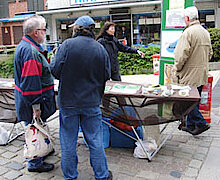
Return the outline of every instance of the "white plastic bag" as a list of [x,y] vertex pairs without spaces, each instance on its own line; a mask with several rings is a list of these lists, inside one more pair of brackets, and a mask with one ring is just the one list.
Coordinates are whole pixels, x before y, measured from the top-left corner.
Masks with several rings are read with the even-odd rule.
[[42,157],[47,155],[54,150],[54,147],[51,135],[49,133],[49,128],[46,123],[42,122],[42,120],[40,119],[34,119],[32,123],[27,126],[25,132],[25,142],[26,144],[24,146],[24,157],[27,158],[33,159],[38,157]]
[[[146,151],[150,154],[154,152],[157,148],[157,145],[155,140],[150,137],[149,136],[147,140],[143,140],[142,143]],[[147,155],[143,149],[139,141],[138,141],[135,143],[137,147],[134,150],[134,154],[133,154],[135,158],[148,158]]]
[[0,145],[4,145],[7,143],[9,136],[9,132],[8,134],[7,130],[0,126]]

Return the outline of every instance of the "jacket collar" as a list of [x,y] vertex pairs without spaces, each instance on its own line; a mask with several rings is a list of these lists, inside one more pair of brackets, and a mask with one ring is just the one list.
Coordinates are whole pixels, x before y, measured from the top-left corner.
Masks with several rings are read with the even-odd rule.
[[183,31],[190,27],[194,25],[200,24],[199,20],[195,20],[195,21],[189,23],[189,25],[185,27]]
[[24,35],[22,39],[27,42],[34,46],[38,51],[42,53],[43,51],[43,49],[40,44],[39,44],[33,40],[30,36],[26,35],[25,36]]

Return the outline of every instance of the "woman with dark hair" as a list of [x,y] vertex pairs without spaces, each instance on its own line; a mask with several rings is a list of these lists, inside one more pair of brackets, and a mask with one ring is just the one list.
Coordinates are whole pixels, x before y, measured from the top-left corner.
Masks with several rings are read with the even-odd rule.
[[121,81],[121,77],[119,68],[119,64],[117,56],[118,56],[118,51],[130,53],[137,53],[143,57],[144,55],[145,54],[138,50],[137,49],[126,46],[119,42],[117,38],[114,36],[115,32],[115,24],[111,22],[106,22],[102,29],[101,30],[99,36],[97,37],[97,41],[102,44],[108,53],[110,59],[111,65],[111,79],[115,81]]

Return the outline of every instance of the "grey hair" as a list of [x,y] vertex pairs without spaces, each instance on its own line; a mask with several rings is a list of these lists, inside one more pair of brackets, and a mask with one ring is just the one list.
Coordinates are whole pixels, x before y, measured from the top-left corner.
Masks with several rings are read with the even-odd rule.
[[39,29],[40,29],[42,25],[46,26],[46,21],[44,17],[38,15],[34,15],[36,16],[33,16],[26,20],[23,25],[23,29],[24,35],[27,35],[33,32],[34,30]]
[[189,18],[189,20],[197,20],[199,18],[198,13],[198,9],[194,6],[190,7],[189,7],[184,10],[184,16],[190,17]]
[[95,25],[93,25],[93,24],[88,27],[84,27],[77,24],[74,24],[73,27],[73,35],[77,33],[77,32],[81,32],[79,33],[84,36],[88,36],[92,34],[93,35],[94,35],[93,31],[95,27]]

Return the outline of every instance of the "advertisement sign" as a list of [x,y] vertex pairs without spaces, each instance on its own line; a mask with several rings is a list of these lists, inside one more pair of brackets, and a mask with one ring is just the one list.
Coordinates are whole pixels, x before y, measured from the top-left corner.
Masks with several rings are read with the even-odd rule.
[[180,37],[182,33],[182,31],[162,31],[161,46],[162,47],[164,47],[161,50],[161,56],[164,57],[169,57],[174,58],[174,51],[177,44],[178,40]]

